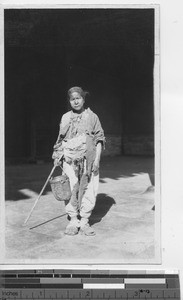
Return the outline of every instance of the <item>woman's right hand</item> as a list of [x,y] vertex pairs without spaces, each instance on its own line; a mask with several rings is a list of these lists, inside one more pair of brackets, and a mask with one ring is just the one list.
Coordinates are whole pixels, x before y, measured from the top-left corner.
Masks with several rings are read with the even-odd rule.
[[53,164],[54,162],[54,166],[60,166],[61,165],[61,161],[57,158],[55,158]]

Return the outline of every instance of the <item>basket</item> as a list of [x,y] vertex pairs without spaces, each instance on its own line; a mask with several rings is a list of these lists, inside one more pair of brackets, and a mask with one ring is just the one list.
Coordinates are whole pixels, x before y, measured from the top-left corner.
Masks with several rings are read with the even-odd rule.
[[49,180],[53,194],[56,199],[56,200],[61,201],[69,201],[71,197],[71,191],[69,179],[67,175],[65,173],[64,175],[60,175],[55,177],[51,177],[50,182]]

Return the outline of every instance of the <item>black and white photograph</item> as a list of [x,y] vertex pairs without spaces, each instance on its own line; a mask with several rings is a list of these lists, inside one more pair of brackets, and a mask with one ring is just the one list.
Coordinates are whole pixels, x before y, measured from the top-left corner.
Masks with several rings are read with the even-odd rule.
[[4,31],[4,132],[5,197],[1,201],[4,208],[4,223],[5,251],[3,261],[8,264],[52,264],[152,264],[161,262],[160,216],[161,199],[160,190],[160,156],[159,33],[159,5],[73,6],[58,6],[38,7],[34,6],[8,7],[3,9]]

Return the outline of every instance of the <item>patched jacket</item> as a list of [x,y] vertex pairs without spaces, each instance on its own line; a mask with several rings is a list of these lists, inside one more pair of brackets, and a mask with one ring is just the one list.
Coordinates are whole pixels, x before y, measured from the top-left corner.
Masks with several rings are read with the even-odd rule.
[[88,107],[81,115],[75,116],[72,111],[70,111],[64,114],[61,119],[58,138],[54,146],[54,150],[52,158],[54,159],[59,157],[61,154],[63,150],[63,141],[66,141],[75,137],[78,135],[85,133],[93,142],[93,146],[96,146],[99,141],[103,144],[103,149],[105,146],[105,139],[104,132],[101,125],[100,121],[97,115],[89,108]]

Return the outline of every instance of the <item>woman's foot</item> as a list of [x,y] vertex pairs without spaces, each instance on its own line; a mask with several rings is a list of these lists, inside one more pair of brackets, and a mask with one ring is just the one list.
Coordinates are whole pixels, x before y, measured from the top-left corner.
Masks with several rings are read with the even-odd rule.
[[89,225],[88,219],[82,218],[80,222],[80,233],[88,236],[92,236],[96,234],[94,229]]
[[64,233],[67,235],[73,235],[71,236],[78,234],[79,228],[79,220],[76,218],[72,219],[71,220],[67,226]]
[[92,236],[96,235],[95,230],[88,224],[86,224],[80,227],[80,233],[85,235],[88,236]]

